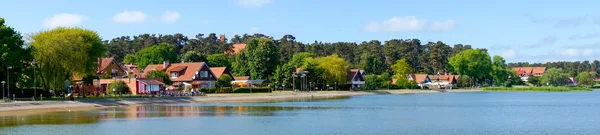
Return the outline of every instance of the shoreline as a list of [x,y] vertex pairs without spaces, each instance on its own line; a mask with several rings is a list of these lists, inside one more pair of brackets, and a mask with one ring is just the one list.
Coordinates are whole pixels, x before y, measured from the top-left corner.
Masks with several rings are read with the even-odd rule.
[[[281,101],[299,99],[322,98],[347,97],[366,95],[385,94],[416,94],[439,93],[443,92],[432,90],[376,90],[370,91],[319,91],[307,93],[303,92],[302,93],[284,92],[263,93],[241,94],[207,94],[207,96],[187,97],[159,97],[137,98],[112,99],[63,101],[18,101],[10,103],[0,103],[0,116],[9,115],[22,115],[30,113],[50,112],[57,111],[86,110],[107,108],[114,107],[120,107],[136,105],[153,104],[171,104],[194,103],[225,102],[250,102],[273,101]],[[447,93],[460,92],[482,92],[482,90],[459,90],[448,90]]]

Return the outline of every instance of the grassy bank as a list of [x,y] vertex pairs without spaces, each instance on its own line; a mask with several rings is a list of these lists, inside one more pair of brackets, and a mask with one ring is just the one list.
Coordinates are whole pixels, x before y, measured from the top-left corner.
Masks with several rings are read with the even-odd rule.
[[592,88],[588,87],[487,87],[482,89],[485,91],[532,91],[551,92],[561,92],[580,91],[592,91]]

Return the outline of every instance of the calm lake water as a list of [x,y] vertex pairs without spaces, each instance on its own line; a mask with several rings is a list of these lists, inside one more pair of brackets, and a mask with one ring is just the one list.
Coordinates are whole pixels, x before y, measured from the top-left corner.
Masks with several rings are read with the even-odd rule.
[[123,134],[214,134],[247,135],[283,135],[306,134],[340,135],[355,134],[460,134],[482,135],[487,134],[521,134],[525,135],[538,134],[550,135],[555,134],[600,134],[600,90],[591,92],[562,92],[552,93],[541,92],[453,93],[394,95],[374,95],[318,100],[298,100],[282,102],[240,103],[209,103],[162,105],[148,105],[85,111],[57,112],[19,116],[0,116],[0,134],[88,134],[95,135],[106,134],[110,135]]

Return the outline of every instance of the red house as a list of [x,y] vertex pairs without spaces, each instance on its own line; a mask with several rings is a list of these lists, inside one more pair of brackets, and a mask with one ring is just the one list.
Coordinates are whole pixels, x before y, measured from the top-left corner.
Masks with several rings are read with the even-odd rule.
[[165,72],[169,74],[170,78],[173,83],[173,86],[182,86],[194,88],[214,88],[217,80],[217,76],[215,75],[207,64],[203,62],[185,63],[180,63],[170,64],[169,62],[165,62],[162,64],[148,65],[142,72],[144,78],[149,72],[153,70],[157,70]]

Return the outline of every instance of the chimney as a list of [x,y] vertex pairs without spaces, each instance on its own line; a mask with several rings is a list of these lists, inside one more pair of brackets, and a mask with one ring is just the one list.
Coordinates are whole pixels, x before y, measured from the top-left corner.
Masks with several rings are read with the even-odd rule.
[[170,65],[169,61],[164,61],[163,64],[163,69],[165,69],[170,66]]
[[221,43],[225,42],[226,38],[224,34],[220,34],[220,38],[219,39]]

